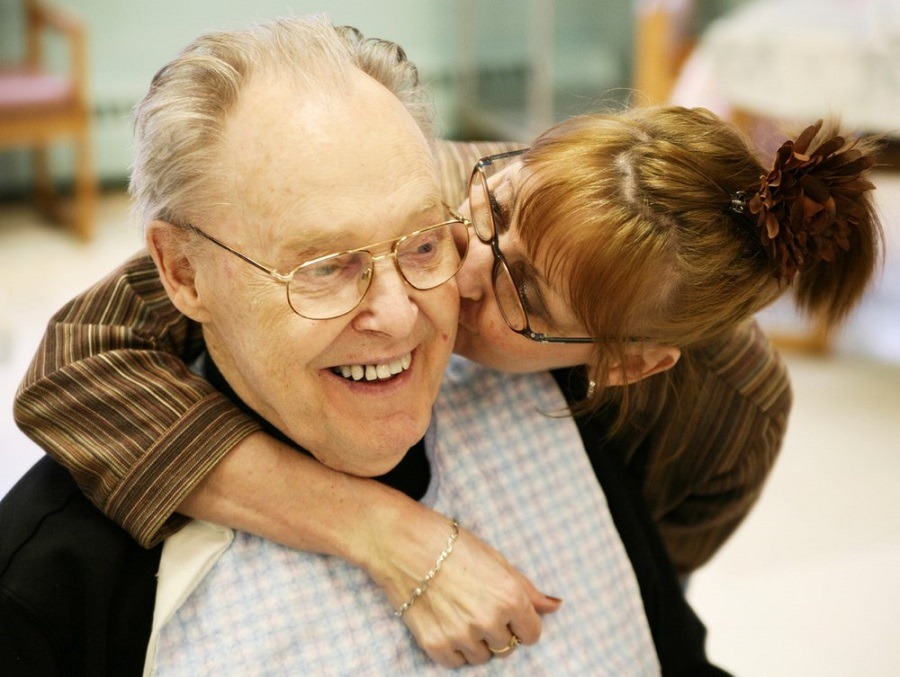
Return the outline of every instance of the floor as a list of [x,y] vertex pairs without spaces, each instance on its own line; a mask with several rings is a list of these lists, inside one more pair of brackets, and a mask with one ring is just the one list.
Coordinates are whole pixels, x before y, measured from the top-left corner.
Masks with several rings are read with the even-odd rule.
[[[795,387],[795,407],[783,452],[759,505],[725,548],[689,582],[689,597],[709,628],[709,653],[720,665],[743,677],[847,676],[890,677],[900,674],[900,644],[895,640],[900,621],[900,431],[900,175],[879,176],[878,199],[888,233],[888,263],[882,277],[841,336],[831,357],[786,355]],[[129,221],[126,196],[108,193],[102,200],[99,231],[95,242],[83,245],[62,231],[41,221],[25,204],[0,205],[0,446],[0,496],[41,452],[16,429],[10,414],[14,392],[38,343],[50,313],[140,247],[138,228]],[[796,321],[777,311],[765,320],[773,326]]]

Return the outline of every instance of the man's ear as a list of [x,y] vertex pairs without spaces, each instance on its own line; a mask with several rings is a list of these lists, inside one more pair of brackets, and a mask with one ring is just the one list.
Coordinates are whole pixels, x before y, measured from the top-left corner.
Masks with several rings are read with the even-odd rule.
[[617,364],[611,367],[606,383],[611,386],[623,386],[672,368],[680,358],[681,353],[679,348],[652,344],[641,347],[639,352],[628,355],[624,364]]
[[188,252],[189,245],[187,241],[190,235],[180,228],[169,223],[157,220],[149,224],[146,229],[145,240],[147,248],[157,267],[163,285],[172,303],[181,313],[198,322],[204,322],[208,317],[208,312],[196,285],[196,271]]

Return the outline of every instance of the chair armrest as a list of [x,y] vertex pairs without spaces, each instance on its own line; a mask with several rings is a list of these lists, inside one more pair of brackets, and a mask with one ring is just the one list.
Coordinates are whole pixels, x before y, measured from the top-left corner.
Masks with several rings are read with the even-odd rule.
[[80,18],[68,10],[48,5],[41,2],[31,2],[29,7],[32,17],[32,21],[39,26],[45,26],[51,28],[60,33],[72,36],[84,36],[84,25]]

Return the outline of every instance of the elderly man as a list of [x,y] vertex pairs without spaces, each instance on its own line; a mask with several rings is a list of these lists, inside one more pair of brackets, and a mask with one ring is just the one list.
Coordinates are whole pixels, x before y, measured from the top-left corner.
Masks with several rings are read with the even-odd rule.
[[[146,242],[169,298],[178,310],[202,325],[205,352],[194,368],[283,442],[350,476],[376,477],[467,525],[500,547],[543,584],[565,590],[567,603],[552,621],[544,640],[535,645],[541,624],[510,617],[508,627],[478,636],[478,646],[446,659],[447,665],[480,664],[503,655],[523,674],[559,669],[594,674],[715,673],[702,656],[703,630],[682,599],[651,523],[612,459],[586,456],[575,422],[538,414],[566,406],[553,377],[502,376],[459,361],[440,384],[454,340],[458,299],[452,279],[467,251],[466,223],[441,203],[428,139],[394,94],[360,69],[346,36],[323,21],[297,19],[199,39],[159,73],[138,112],[138,158],[131,188],[147,223]],[[61,469],[43,461],[3,500],[0,551],[0,667],[36,674],[173,673],[273,671],[402,673],[436,670],[396,618],[428,599],[428,586],[454,554],[460,526],[447,523],[444,549],[402,606],[387,609],[378,587],[362,571],[337,558],[289,550],[269,540],[196,521],[153,550],[143,550],[88,504]],[[535,462],[550,447],[553,456]]]

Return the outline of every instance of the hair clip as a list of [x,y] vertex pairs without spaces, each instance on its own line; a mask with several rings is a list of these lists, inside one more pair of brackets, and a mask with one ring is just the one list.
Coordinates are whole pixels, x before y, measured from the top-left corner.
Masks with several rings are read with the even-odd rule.
[[744,191],[737,191],[731,196],[729,208],[732,212],[739,214],[744,214],[747,210],[748,202],[747,193]]

